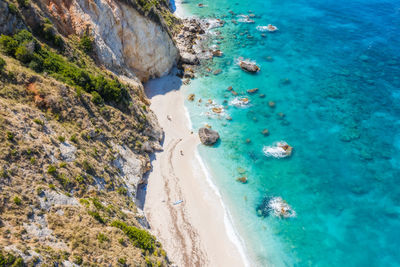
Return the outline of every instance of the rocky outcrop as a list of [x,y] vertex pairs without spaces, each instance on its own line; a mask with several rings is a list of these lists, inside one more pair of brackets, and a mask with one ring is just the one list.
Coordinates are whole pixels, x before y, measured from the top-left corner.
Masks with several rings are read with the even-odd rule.
[[200,128],[198,133],[199,135],[200,141],[205,145],[211,146],[217,142],[220,137],[218,133],[218,132],[215,131],[205,127],[201,128]]
[[260,69],[256,64],[251,62],[245,61],[240,61],[239,66],[240,66],[242,70],[249,72],[254,73],[258,72]]
[[153,20],[140,14],[133,6],[127,3],[115,0],[101,0],[97,1],[75,0],[68,1],[58,0],[38,0],[40,6],[51,16],[54,23],[62,34],[66,36],[73,34],[81,36],[87,32],[94,37],[95,45],[95,51],[100,62],[110,69],[121,73],[130,72],[135,74],[141,81],[145,81],[151,78],[159,77],[167,73],[176,63],[178,59],[178,51],[168,31],[161,23],[157,23]]
[[3,1],[5,0],[0,0],[0,33],[8,35],[13,34],[18,30],[23,29],[27,28],[26,27],[23,22],[19,19],[16,11],[12,9],[8,3],[9,2]]

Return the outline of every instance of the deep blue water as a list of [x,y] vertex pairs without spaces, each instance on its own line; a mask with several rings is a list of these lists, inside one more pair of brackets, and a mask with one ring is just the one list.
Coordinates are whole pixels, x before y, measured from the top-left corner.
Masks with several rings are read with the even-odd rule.
[[[400,1],[308,0],[255,0],[251,1],[207,0],[197,1],[189,0],[182,6],[192,15],[207,18],[220,18],[226,21],[225,27],[213,30],[221,32],[222,40],[215,35],[211,42],[219,45],[224,54],[222,58],[215,58],[210,66],[214,70],[220,68],[224,71],[219,75],[201,76],[184,89],[186,94],[196,93],[196,102],[186,102],[195,129],[207,123],[220,132],[222,142],[214,148],[198,147],[232,215],[234,223],[244,242],[253,266],[400,266],[400,29]],[[265,196],[280,196],[288,202],[298,214],[296,218],[282,219],[272,216],[264,218],[257,216],[256,208]],[[207,98],[222,105],[224,100],[231,101],[235,98],[227,89],[231,85],[237,93],[249,96],[251,105],[240,109],[225,103],[226,111],[232,118],[232,122],[217,116],[208,117]],[[295,148],[293,155],[287,159],[266,158],[262,151],[262,147],[283,139]],[[255,60],[262,70],[256,75],[245,73],[234,62],[239,56]],[[239,18],[228,11],[238,14],[255,14],[255,24],[231,23]],[[255,26],[270,24],[278,26],[279,32],[261,34]],[[238,168],[242,168],[249,180],[248,184],[240,184],[234,180],[243,175]],[[248,95],[246,89],[259,88],[258,94]],[[266,137],[260,133],[265,127],[271,134]],[[268,107],[269,100],[277,103],[275,108]],[[198,8],[197,3],[203,3],[206,7]],[[281,111],[285,116],[278,116]]]

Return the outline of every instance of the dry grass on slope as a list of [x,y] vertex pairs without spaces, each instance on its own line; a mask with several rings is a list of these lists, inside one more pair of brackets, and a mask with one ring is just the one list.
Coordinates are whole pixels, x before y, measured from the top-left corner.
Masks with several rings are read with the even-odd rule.
[[[165,253],[158,242],[147,233],[142,236],[133,236],[110,224],[117,220],[136,229],[142,228],[139,222],[142,217],[137,211],[133,200],[134,188],[127,183],[126,176],[123,169],[115,163],[120,156],[119,146],[131,149],[139,164],[138,176],[149,169],[149,157],[144,148],[144,144],[157,144],[152,122],[152,114],[148,112],[141,87],[130,87],[132,101],[126,109],[119,109],[109,105],[95,105],[87,93],[76,94],[75,89],[45,75],[40,75],[22,65],[15,59],[0,55],[6,62],[5,70],[0,74],[0,249],[0,258],[8,252],[21,255],[26,264],[35,262],[45,264],[72,262],[86,266],[125,266],[164,266],[168,265]],[[143,249],[136,239],[147,238],[152,244],[152,249]]]

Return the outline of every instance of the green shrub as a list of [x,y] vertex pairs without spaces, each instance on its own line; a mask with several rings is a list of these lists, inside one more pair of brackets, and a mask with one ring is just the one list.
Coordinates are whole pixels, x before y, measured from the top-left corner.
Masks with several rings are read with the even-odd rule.
[[17,205],[21,205],[22,201],[18,196],[16,196],[13,198],[13,202]]
[[118,261],[119,264],[124,265],[125,265],[127,261],[126,260],[125,258],[119,258]]
[[99,213],[100,212],[94,211],[88,211],[89,216],[90,215],[96,220],[102,224],[105,224],[105,220],[103,219]]
[[84,51],[84,52],[88,54],[93,52],[94,45],[94,41],[93,38],[89,35],[85,33],[80,39],[79,46],[80,49]]
[[74,256],[74,258],[73,262],[78,265],[81,265],[83,262],[83,260],[81,256]]
[[17,0],[17,1],[19,5],[19,6],[23,7],[27,7],[29,5],[30,1],[28,0]]
[[55,175],[57,171],[56,167],[54,165],[50,165],[47,170],[47,173],[53,175]]
[[97,208],[96,209],[100,210],[104,210],[105,208],[104,206],[98,199],[94,198],[92,200],[93,205]]
[[55,190],[56,188],[54,184],[50,184],[48,185],[51,190]]
[[109,241],[109,238],[105,235],[103,233],[99,233],[97,236],[97,238],[100,243],[107,242]]
[[145,250],[150,250],[148,251],[153,252],[156,247],[156,241],[155,237],[150,234],[146,231],[133,226],[129,226],[124,223],[125,222],[117,221],[117,220],[112,222],[111,226],[113,226],[120,229],[124,232],[134,245]]
[[34,40],[33,36],[29,31],[25,30],[21,30],[13,36],[14,40],[15,40],[19,43],[17,44],[24,44],[22,43],[32,41]]
[[42,120],[41,120],[37,118],[36,118],[32,121],[35,123],[39,125],[42,125],[43,127],[44,123]]
[[0,73],[3,72],[4,68],[5,70],[6,63],[4,59],[2,58],[0,58]]
[[99,93],[95,91],[93,91],[91,92],[92,98],[93,99],[91,99],[94,104],[99,105],[103,104],[104,101],[103,100]]
[[14,140],[15,136],[15,134],[9,131],[7,131],[6,134],[7,140],[12,141]]
[[10,13],[15,14],[19,13],[18,12],[18,9],[15,4],[11,3],[10,3],[8,7],[10,12]]
[[67,165],[67,163],[65,162],[61,162],[59,165],[60,168],[65,168]]
[[63,136],[58,136],[58,140],[62,143],[65,142],[65,137]]
[[85,159],[82,163],[82,168],[88,173],[92,174],[94,173],[94,169],[92,165],[86,160]]
[[64,42],[62,38],[57,32],[53,26],[49,19],[46,18],[45,23],[42,25],[40,34],[46,41],[52,45],[56,46],[54,47],[62,48],[64,44]]
[[119,187],[117,191],[119,194],[123,195],[127,195],[128,192],[126,188],[124,187]]
[[2,267],[6,267],[10,266],[15,267],[20,267],[24,266],[24,262],[23,262],[22,258],[18,258],[13,255],[8,253],[5,256],[0,250],[0,266]]
[[81,204],[86,206],[87,208],[90,204],[90,202],[86,199],[80,199],[80,201],[79,201]]
[[77,136],[78,135],[74,134],[70,137],[70,141],[76,143],[78,142],[77,137]]
[[15,54],[15,52],[18,46],[18,42],[16,40],[9,36],[5,35],[1,35],[0,38],[0,45],[3,52],[10,56],[14,56]]
[[30,63],[32,59],[32,54],[29,50],[25,45],[21,45],[16,49],[15,56],[17,59],[23,63]]
[[77,175],[75,178],[75,179],[79,184],[83,184],[85,180],[84,177],[80,176],[82,175]]
[[33,166],[36,162],[36,158],[35,157],[31,157],[30,160],[30,162]]

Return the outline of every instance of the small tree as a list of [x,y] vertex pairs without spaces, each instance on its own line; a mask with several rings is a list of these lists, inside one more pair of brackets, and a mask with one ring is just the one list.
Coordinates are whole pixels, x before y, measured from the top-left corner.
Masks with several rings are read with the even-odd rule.
[[91,92],[92,98],[93,99],[91,99],[94,104],[99,105],[103,104],[103,99],[98,92],[94,91]]
[[94,40],[93,39],[89,34],[85,33],[80,39],[79,47],[86,53],[88,54],[92,52],[93,52],[93,44]]
[[0,58],[0,73],[2,73],[5,68],[6,64],[5,60],[2,58]]

